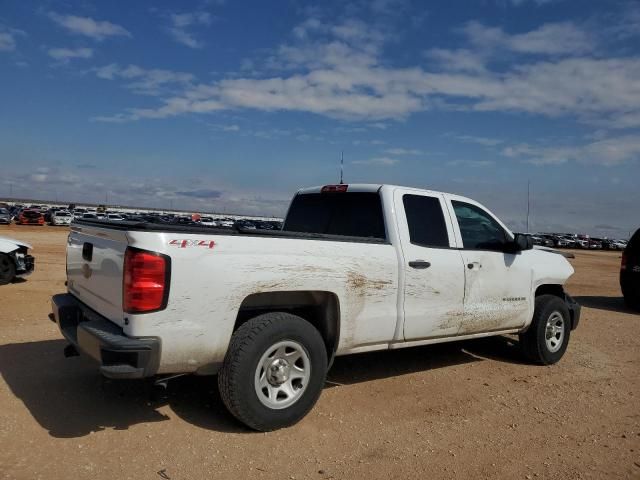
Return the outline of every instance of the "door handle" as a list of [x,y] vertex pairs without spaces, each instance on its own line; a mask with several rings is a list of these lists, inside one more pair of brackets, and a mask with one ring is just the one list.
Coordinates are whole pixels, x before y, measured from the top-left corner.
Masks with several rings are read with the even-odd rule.
[[431,263],[427,261],[421,260],[415,260],[413,261],[409,261],[408,265],[413,268],[418,269],[425,269],[431,266]]
[[468,263],[467,267],[471,270],[472,269],[479,269],[482,267],[481,263],[477,262],[470,262],[472,263]]

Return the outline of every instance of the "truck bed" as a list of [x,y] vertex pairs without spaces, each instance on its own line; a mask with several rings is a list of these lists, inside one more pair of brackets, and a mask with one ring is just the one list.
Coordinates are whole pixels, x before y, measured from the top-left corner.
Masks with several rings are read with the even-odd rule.
[[251,229],[236,227],[229,228],[223,227],[211,227],[150,222],[144,221],[120,221],[116,222],[99,219],[79,219],[73,221],[72,225],[83,225],[116,230],[157,232],[221,235],[230,236],[238,235],[245,236],[257,236],[279,238],[335,241],[357,243],[389,244],[389,240],[373,237],[363,237],[288,231],[281,230]]

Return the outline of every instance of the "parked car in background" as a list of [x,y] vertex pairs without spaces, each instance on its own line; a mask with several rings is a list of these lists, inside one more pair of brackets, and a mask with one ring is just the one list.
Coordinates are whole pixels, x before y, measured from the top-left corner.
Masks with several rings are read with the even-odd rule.
[[627,247],[627,243],[626,241],[618,240],[609,240],[608,243],[608,248],[612,250],[623,250]]
[[52,213],[51,220],[51,225],[70,225],[71,221],[72,221],[73,217],[70,212],[64,210],[60,210]]
[[0,237],[0,285],[5,285],[11,282],[17,277],[23,277],[29,275],[34,269],[35,262],[33,256],[28,254],[28,250],[32,248],[30,244],[17,240],[5,237]]
[[97,217],[95,213],[84,213],[81,218],[84,219],[97,219]]
[[640,229],[638,229],[630,239],[622,255],[620,275],[620,283],[622,292],[625,302],[629,307],[640,310]]
[[553,236],[548,234],[538,234],[538,236],[542,239],[543,243],[543,246],[549,247],[553,247],[557,245],[555,245],[555,240]]
[[530,235],[534,245],[539,246],[553,247],[553,242],[537,234],[533,235]]
[[215,221],[213,217],[203,216],[200,219],[200,224],[204,226],[216,226],[218,225],[216,221]]
[[12,219],[12,218],[11,214],[7,208],[0,208],[0,224],[10,224]]
[[588,241],[588,248],[591,249],[601,249],[603,248],[602,243],[600,239],[590,238]]
[[235,222],[233,219],[225,218],[221,219],[219,219],[218,222],[219,226],[224,227],[230,228],[234,226]]
[[88,211],[84,208],[75,208],[73,211],[73,215],[75,219],[82,218],[82,216]]
[[620,250],[624,250],[627,247],[628,243],[626,240],[616,240],[615,243],[616,249]]
[[126,219],[122,216],[123,215],[112,213],[108,213],[105,218],[110,221],[122,221]]
[[26,209],[19,213],[17,218],[16,223],[20,225],[44,225],[45,223],[44,216],[39,211],[30,209]]

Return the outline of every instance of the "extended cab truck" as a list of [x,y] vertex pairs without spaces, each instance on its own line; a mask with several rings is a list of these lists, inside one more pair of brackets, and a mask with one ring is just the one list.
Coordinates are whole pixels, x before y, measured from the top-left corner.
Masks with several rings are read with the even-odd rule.
[[66,354],[81,350],[98,361],[103,375],[114,378],[136,378],[186,373],[217,374],[222,399],[233,415],[253,429],[270,430],[290,425],[302,418],[317,401],[334,356],[505,334],[519,334],[526,356],[535,363],[554,364],[565,354],[571,330],[578,325],[580,308],[562,288],[574,270],[562,255],[534,249],[529,238],[510,232],[493,214],[473,200],[450,194],[386,185],[333,185],[300,190],[292,200],[282,231],[236,230],[123,221],[115,223],[83,219],[72,224],[67,249],[68,293],[54,296],[52,317],[69,343]]

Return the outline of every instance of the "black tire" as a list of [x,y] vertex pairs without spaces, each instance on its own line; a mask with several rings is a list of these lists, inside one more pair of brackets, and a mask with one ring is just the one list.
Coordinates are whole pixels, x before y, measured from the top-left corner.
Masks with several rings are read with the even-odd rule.
[[[562,298],[552,295],[541,295],[535,298],[535,306],[532,323],[527,331],[520,335],[520,343],[526,358],[535,364],[548,365],[557,363],[563,356],[569,343],[571,328],[571,321],[569,311]],[[547,342],[547,324],[549,320],[557,329],[561,329],[561,333],[556,331]],[[555,344],[550,346],[549,343],[553,343],[555,338]]]
[[0,254],[0,285],[5,285],[11,283],[15,277],[16,270],[15,269],[15,264],[12,258],[5,254]]
[[640,311],[640,284],[633,285],[631,281],[625,281],[621,283],[621,290],[623,295],[624,303],[628,308]]
[[[258,316],[246,322],[233,334],[230,345],[218,377],[218,384],[221,397],[225,405],[232,415],[250,428],[260,431],[270,431],[293,425],[303,418],[313,407],[319,398],[325,382],[327,369],[327,354],[324,342],[318,330],[304,319],[291,314],[280,312],[273,312]],[[286,341],[294,342],[301,346],[308,359],[310,374],[303,391],[294,403],[284,408],[268,408],[260,398],[256,384],[256,376],[259,363],[273,346]]]

